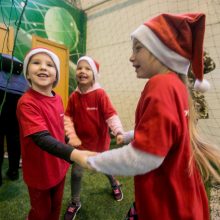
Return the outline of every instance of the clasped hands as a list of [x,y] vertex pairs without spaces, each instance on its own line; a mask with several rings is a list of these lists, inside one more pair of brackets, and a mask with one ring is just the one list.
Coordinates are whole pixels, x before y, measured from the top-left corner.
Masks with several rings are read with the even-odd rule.
[[[75,147],[75,149],[72,151],[70,159],[78,164],[82,167],[88,169],[93,170],[93,169],[88,162],[88,157],[93,156],[95,156],[99,153],[86,150],[83,150],[82,143],[78,136],[74,136],[76,137],[70,139],[68,143],[69,144],[74,147]],[[120,145],[124,143],[123,136],[124,135],[120,134],[116,136],[116,141],[117,145]],[[78,150],[77,148],[80,147],[81,147],[82,150]]]

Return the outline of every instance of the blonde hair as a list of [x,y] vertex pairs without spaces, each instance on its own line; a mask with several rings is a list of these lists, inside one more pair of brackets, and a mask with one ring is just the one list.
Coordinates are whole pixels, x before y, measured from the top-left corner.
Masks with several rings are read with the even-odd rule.
[[[197,166],[199,169],[204,181],[208,181],[211,177],[214,181],[220,182],[220,172],[219,174],[218,170],[220,167],[220,148],[212,144],[205,141],[199,133],[197,127],[198,118],[196,112],[190,92],[189,93],[189,130],[191,146],[192,155],[190,160],[189,163],[189,170],[191,175],[193,171],[194,161],[195,161]],[[178,74],[179,78],[187,85],[187,77],[182,75],[183,74]]]

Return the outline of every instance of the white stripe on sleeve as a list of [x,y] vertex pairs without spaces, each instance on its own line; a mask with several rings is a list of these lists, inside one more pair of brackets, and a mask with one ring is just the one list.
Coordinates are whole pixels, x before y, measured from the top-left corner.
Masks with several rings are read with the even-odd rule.
[[159,167],[162,163],[164,159],[164,157],[147,153],[143,151],[139,150],[135,148],[130,144],[129,144],[120,148],[111,150],[101,153],[96,156],[92,156],[88,158],[88,162],[92,168],[99,172],[100,172],[111,175],[133,176],[137,175],[144,174]]

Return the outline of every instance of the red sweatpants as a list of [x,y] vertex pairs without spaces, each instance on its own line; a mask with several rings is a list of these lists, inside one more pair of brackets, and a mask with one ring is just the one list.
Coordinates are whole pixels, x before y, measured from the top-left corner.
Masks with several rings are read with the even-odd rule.
[[41,190],[29,187],[28,187],[31,206],[27,220],[31,220],[59,220],[60,213],[62,202],[63,193],[65,181],[65,177],[59,184],[51,188],[45,190]]

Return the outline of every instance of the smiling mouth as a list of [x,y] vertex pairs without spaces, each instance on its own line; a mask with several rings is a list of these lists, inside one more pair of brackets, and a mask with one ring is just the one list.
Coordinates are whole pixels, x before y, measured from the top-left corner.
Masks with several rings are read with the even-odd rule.
[[39,74],[36,76],[46,78],[49,76],[45,74]]
[[136,72],[137,72],[137,70],[141,67],[139,66],[132,66],[134,67]]
[[81,80],[85,80],[89,77],[84,76],[80,76],[79,79]]

